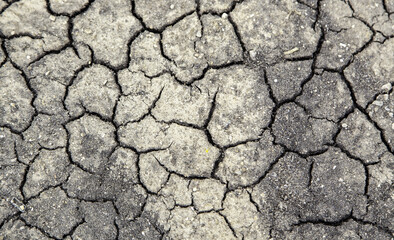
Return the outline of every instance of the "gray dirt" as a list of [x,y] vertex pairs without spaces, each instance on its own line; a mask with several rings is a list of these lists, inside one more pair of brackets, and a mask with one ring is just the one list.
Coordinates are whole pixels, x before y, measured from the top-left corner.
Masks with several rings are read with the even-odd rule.
[[56,0],[0,0],[0,240],[41,239],[87,240],[172,239],[300,239],[353,239],[388,240],[394,239],[394,1],[388,0]]

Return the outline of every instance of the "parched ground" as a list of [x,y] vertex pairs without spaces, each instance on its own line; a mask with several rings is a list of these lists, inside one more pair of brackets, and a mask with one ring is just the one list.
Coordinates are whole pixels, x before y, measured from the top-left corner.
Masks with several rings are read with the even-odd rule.
[[134,239],[354,239],[391,240],[394,232],[394,1],[386,0],[104,0],[0,0],[0,240],[41,239],[89,240]]

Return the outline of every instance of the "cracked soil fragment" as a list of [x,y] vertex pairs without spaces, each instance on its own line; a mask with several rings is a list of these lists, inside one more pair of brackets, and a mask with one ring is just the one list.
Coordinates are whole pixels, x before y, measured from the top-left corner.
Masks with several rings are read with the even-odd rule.
[[[107,63],[116,68],[127,64],[127,46],[129,39],[141,29],[141,25],[137,19],[131,13],[132,7],[130,1],[124,0],[116,0],[108,2],[101,0],[99,0],[92,3],[86,12],[81,15],[78,15],[73,21],[73,37],[75,41],[80,41],[90,46],[93,50],[97,59],[98,60]],[[93,21],[97,25],[95,26],[90,25]]]
[[213,168],[214,163],[219,155],[219,150],[208,142],[207,138],[202,130],[182,126],[175,123],[171,124],[167,124],[156,122],[152,117],[148,117],[137,123],[130,123],[119,129],[120,142],[127,146],[131,146],[135,148],[139,151],[155,151],[153,154],[159,161],[163,165],[170,170],[186,176],[209,176]]
[[298,57],[311,56],[316,49],[319,38],[319,32],[314,30],[312,26],[315,20],[315,11],[294,1],[290,0],[275,2],[267,0],[262,1],[256,0],[250,1],[244,1],[236,5],[235,9],[230,14],[231,18],[238,27],[241,39],[245,44],[246,49],[255,53],[263,58],[266,63],[275,63],[281,57],[284,52],[297,47],[301,50],[290,55],[290,58]]

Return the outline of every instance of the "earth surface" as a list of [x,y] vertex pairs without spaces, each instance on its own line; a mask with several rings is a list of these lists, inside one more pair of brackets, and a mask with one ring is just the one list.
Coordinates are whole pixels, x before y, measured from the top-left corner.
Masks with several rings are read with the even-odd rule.
[[394,0],[68,0],[0,0],[0,239],[63,239],[67,240],[184,239],[357,239],[389,240],[394,238],[394,92]]

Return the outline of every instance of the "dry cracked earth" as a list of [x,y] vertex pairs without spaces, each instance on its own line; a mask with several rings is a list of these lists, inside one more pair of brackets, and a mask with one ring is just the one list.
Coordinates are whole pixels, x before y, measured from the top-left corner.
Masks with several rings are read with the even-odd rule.
[[75,240],[150,239],[393,239],[394,225],[394,92],[394,0],[187,0],[0,0],[0,239],[56,239]]

